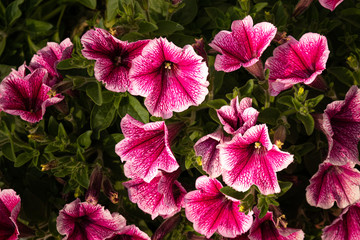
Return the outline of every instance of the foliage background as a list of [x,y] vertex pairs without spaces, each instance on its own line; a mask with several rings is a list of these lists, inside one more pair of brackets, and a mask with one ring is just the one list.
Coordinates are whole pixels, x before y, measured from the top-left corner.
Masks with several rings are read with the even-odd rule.
[[[151,236],[164,220],[160,218],[153,220],[128,200],[127,193],[120,183],[127,180],[123,174],[121,161],[114,151],[114,145],[123,138],[120,127],[120,120],[126,113],[143,122],[158,120],[150,116],[144,107],[142,98],[123,93],[113,93],[106,90],[93,76],[94,62],[86,59],[81,55],[80,37],[90,28],[97,27],[107,29],[122,40],[133,41],[158,37],[166,37],[180,47],[195,43],[195,38],[202,38],[208,44],[220,30],[229,30],[232,21],[241,19],[250,14],[256,23],[266,21],[273,23],[278,29],[298,39],[306,32],[315,32],[327,36],[330,53],[326,70],[322,75],[330,86],[330,91],[323,93],[309,88],[308,101],[313,106],[305,105],[306,99],[299,102],[306,107],[305,120],[299,119],[300,108],[291,103],[292,99],[298,99],[293,89],[284,92],[275,99],[271,98],[271,108],[264,108],[265,101],[263,92],[252,76],[243,69],[230,73],[216,72],[213,67],[215,52],[205,45],[208,54],[210,93],[205,102],[197,108],[193,107],[182,113],[175,114],[171,120],[182,120],[187,124],[173,150],[183,171],[179,180],[189,192],[193,190],[195,179],[203,174],[193,150],[194,143],[201,137],[214,131],[219,124],[214,110],[229,102],[236,95],[252,97],[255,107],[261,112],[258,121],[268,124],[271,134],[281,126],[285,126],[288,134],[283,149],[295,154],[296,162],[278,175],[280,180],[293,182],[292,188],[278,199],[282,210],[286,215],[290,226],[304,229],[307,239],[319,239],[323,225],[329,224],[339,213],[339,209],[324,210],[308,206],[305,197],[305,188],[327,151],[327,140],[314,126],[310,112],[322,113],[328,103],[336,99],[343,99],[351,84],[360,84],[359,58],[360,1],[345,0],[332,13],[315,1],[301,15],[294,17],[293,12],[298,0],[238,0],[187,0],[177,3],[166,0],[109,0],[105,1],[87,0],[2,0],[0,4],[0,74],[2,80],[12,69],[30,61],[33,55],[50,41],[59,42],[69,36],[75,46],[73,57],[60,63],[58,67],[65,79],[57,90],[62,93],[72,89],[66,96],[67,109],[49,108],[40,124],[29,124],[16,117],[1,112],[0,129],[0,188],[13,188],[21,197],[23,206],[18,220],[35,230],[35,238],[61,239],[56,230],[56,218],[60,209],[76,197],[83,198],[89,183],[89,176],[95,165],[103,166],[104,174],[110,178],[120,197],[120,204],[113,204],[102,194],[99,202],[112,211],[117,211],[124,216],[129,224],[135,224]],[[167,239],[180,239],[193,234],[192,224],[187,221],[183,212],[179,224],[167,235]],[[270,56],[277,44],[273,43],[263,54],[263,62]],[[41,172],[44,164],[51,169]],[[283,121],[283,116],[287,116],[287,122]]]

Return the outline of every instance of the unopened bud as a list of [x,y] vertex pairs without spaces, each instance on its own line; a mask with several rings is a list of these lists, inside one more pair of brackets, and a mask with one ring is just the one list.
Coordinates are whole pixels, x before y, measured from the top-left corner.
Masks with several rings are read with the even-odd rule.
[[[278,145],[277,142],[281,143],[281,147],[285,141],[286,137],[286,127],[284,125],[280,125],[276,130],[274,134],[274,136],[273,140],[276,145]],[[280,148],[279,145],[278,147]]]
[[285,32],[280,32],[278,30],[273,40],[275,42],[279,44],[283,44],[290,40],[291,39],[287,37],[287,33]]
[[309,7],[313,0],[300,0],[295,7],[294,11],[293,12],[293,16],[296,17],[300,15]]
[[103,189],[104,193],[109,199],[113,204],[117,204],[119,201],[118,192],[114,190],[113,186],[110,180],[106,177],[103,182]]
[[192,46],[196,52],[196,53],[202,57],[203,57],[203,60],[202,61],[207,63],[207,54],[205,48],[205,46],[203,38],[199,38],[201,39],[195,39],[195,42],[197,43],[192,44]]
[[93,170],[91,175],[90,177],[90,181],[88,189],[86,193],[85,198],[86,202],[96,205],[98,201],[100,193],[102,181],[103,176],[101,171],[101,167],[97,165]]

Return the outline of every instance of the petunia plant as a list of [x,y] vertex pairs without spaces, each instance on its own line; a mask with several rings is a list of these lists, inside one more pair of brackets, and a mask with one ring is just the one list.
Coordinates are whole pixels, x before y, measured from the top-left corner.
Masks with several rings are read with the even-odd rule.
[[136,240],[205,239],[221,240],[236,239],[283,239],[356,239],[359,234],[360,174],[358,145],[360,138],[360,73],[359,6],[354,1],[268,0],[211,1],[195,0],[75,0],[60,1],[4,0],[0,5],[0,239],[36,239],[101,240],[132,239]]

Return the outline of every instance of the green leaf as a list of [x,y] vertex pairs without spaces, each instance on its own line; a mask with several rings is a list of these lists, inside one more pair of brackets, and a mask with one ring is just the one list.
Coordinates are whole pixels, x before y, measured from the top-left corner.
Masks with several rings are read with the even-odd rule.
[[340,13],[340,18],[345,20],[352,24],[358,28],[360,28],[360,9],[356,8],[349,8],[342,10]]
[[256,4],[252,7],[251,12],[251,13],[255,13],[259,12],[264,8],[269,5],[268,4],[267,2],[261,2]]
[[288,182],[278,181],[281,189],[281,192],[277,194],[278,197],[283,195],[291,188],[293,184],[292,182]]
[[104,104],[101,106],[94,105],[94,106],[91,113],[90,120],[90,125],[92,130],[95,137],[95,138],[99,139],[100,137],[100,132],[110,126],[115,116],[116,109],[113,105],[113,103],[106,103],[108,104]]
[[12,68],[16,68],[16,66],[12,66],[3,64],[0,64],[0,79],[2,79],[8,75],[11,71]]
[[183,0],[182,3],[185,3],[185,6],[174,14],[171,18],[171,20],[172,20],[179,23],[183,25],[186,25],[192,23],[196,16],[198,11],[198,8],[197,1],[193,0]]
[[217,115],[217,113],[215,109],[211,108],[209,110],[209,114],[211,118],[211,119],[220,124],[221,124],[221,123]]
[[94,10],[96,9],[97,1],[95,0],[77,0],[78,2],[87,7]]
[[47,22],[37,20],[28,18],[25,21],[26,30],[30,32],[46,32],[53,28],[53,25]]
[[349,87],[350,87],[355,84],[357,82],[355,77],[352,71],[351,72],[348,68],[342,67],[332,67],[327,69],[328,72],[336,77],[337,81],[338,80]]
[[76,169],[77,170],[73,172],[72,177],[74,179],[83,187],[86,188],[88,188],[89,184],[89,180],[88,167],[85,165],[82,166]]
[[7,143],[3,145],[1,149],[2,152],[6,158],[14,162],[16,162],[16,157],[13,144],[11,143]]
[[68,70],[77,68],[81,68],[83,69],[87,68],[90,62],[89,60],[82,58],[70,58],[62,61],[57,64],[56,68],[60,70]]
[[172,21],[162,20],[157,23],[158,28],[159,29],[154,32],[157,35],[170,35],[175,32],[183,30],[184,28],[183,26],[177,23]]
[[309,108],[313,108],[317,106],[321,101],[324,97],[324,95],[320,94],[322,95],[318,95],[317,97],[306,100],[305,103]]
[[2,34],[1,30],[0,33],[0,56],[1,56],[5,48],[6,44],[6,35],[4,34]]
[[205,10],[208,15],[212,20],[216,20],[217,18],[224,19],[225,17],[225,16],[224,12],[219,9],[220,8],[212,7],[206,7]]
[[137,99],[137,98],[131,95],[128,95],[128,98],[124,98],[122,101],[122,103],[119,109],[119,111],[122,117],[123,117],[127,114],[128,114],[137,120],[142,122],[144,123],[148,123],[149,121],[149,113]]
[[23,0],[15,0],[7,6],[5,16],[6,14],[6,21],[8,26],[10,26],[20,17],[22,13],[19,8],[19,4],[20,5],[25,1]]
[[274,14],[275,12],[275,23],[274,25],[278,27],[282,27],[282,28],[286,27],[287,21],[289,16],[281,0],[280,0],[274,5],[273,10]]
[[53,136],[57,136],[58,129],[59,125],[55,118],[52,116],[50,116],[48,124],[48,133]]
[[240,200],[244,199],[248,193],[249,192],[239,192],[232,188],[228,186],[226,186],[222,188],[221,187],[220,192],[221,192],[226,195],[234,198]]
[[110,22],[111,21],[116,17],[118,9],[119,9],[119,0],[106,0],[106,9],[105,14],[106,18],[106,22]]
[[58,129],[58,135],[59,139],[68,139],[68,136],[66,131],[62,123],[60,123]]
[[138,32],[130,32],[126,34],[121,37],[121,38],[123,41],[127,41],[131,42],[139,40],[144,38],[144,35]]
[[277,108],[271,107],[269,108],[267,108],[260,112],[259,116],[258,117],[258,121],[264,123],[270,124],[272,125],[276,125],[278,117],[279,118],[281,114],[281,113]]
[[141,33],[147,33],[152,32],[156,30],[158,30],[158,26],[156,24],[149,22],[148,22],[144,21],[146,22],[141,22],[139,25],[139,30],[137,30]]
[[215,109],[219,109],[223,106],[229,104],[223,99],[213,99],[215,100],[211,100],[207,102],[207,105],[212,108]]
[[258,202],[257,206],[260,211],[259,218],[263,218],[266,214],[268,210],[269,205],[267,200],[266,197],[267,196],[259,195],[258,196]]
[[89,83],[86,88],[86,93],[88,97],[92,99],[95,104],[101,106],[103,103],[102,91],[102,87],[100,82],[95,82],[97,83]]
[[295,107],[294,106],[293,101],[293,97],[288,95],[284,96],[283,96],[277,99],[277,102],[281,104],[285,105],[291,108]]
[[[20,167],[31,160],[36,154],[35,152],[29,153],[30,152],[26,152],[19,154],[17,158],[15,164],[14,162],[14,167]],[[38,155],[40,153],[38,152],[37,152]]]
[[89,130],[80,135],[77,139],[77,144],[81,147],[85,149],[86,149],[90,146],[92,142],[91,140],[91,136],[93,131],[91,130]]
[[240,88],[239,89],[240,95],[241,93],[241,98],[246,97],[252,96],[251,95],[253,91],[254,85],[254,81],[255,80],[251,79],[249,80],[248,80],[246,84]]
[[311,135],[314,129],[315,124],[314,121],[313,117],[308,113],[305,115],[299,114],[301,113],[296,113],[297,118],[302,122],[305,128],[307,135]]

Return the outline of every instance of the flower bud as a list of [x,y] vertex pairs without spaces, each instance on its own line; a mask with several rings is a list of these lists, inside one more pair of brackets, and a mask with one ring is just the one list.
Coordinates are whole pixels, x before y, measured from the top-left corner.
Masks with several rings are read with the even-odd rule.
[[119,201],[118,192],[114,190],[113,186],[110,180],[106,177],[103,182],[103,189],[104,193],[109,199],[113,204],[117,204]]
[[101,188],[102,180],[103,176],[101,171],[101,167],[97,165],[93,170],[93,171],[90,177],[90,182],[89,187],[86,193],[85,198],[86,202],[96,205],[98,201]]

